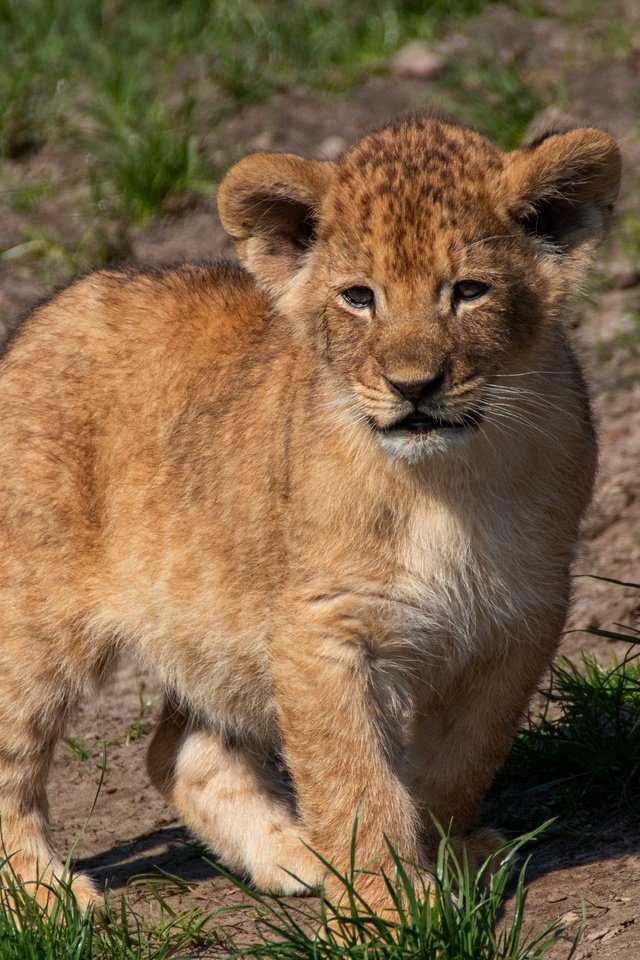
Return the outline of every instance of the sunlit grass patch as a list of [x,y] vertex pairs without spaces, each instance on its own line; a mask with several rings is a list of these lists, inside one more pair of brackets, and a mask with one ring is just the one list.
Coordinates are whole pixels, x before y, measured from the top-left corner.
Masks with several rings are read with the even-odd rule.
[[[615,629],[589,628],[586,632],[596,636],[629,644],[628,652],[620,662],[613,654],[609,667],[602,667],[593,656],[586,655],[576,664],[561,656],[552,667],[549,685],[543,693],[542,709],[532,714],[517,740],[500,777],[501,784],[514,784],[522,796],[529,797],[534,814],[575,814],[587,803],[592,807],[599,804],[622,803],[629,809],[634,809],[640,797],[640,651],[636,645],[640,642],[640,631],[631,625]],[[629,587],[640,587],[635,584],[620,584]]]
[[336,0],[330,3],[301,0],[287,4],[274,0],[249,0],[241,4],[228,0],[219,0],[214,7],[216,59],[211,62],[221,86],[238,102],[258,100],[284,86],[297,85],[326,90],[341,90],[360,80],[368,72],[376,68],[405,41],[416,38],[431,39],[447,25],[454,24],[484,9],[491,0],[434,0],[427,4],[412,0],[374,0],[366,4],[355,4],[348,0]]
[[[390,848],[397,876],[386,881],[394,913],[375,910],[358,890],[362,872],[354,868],[357,824],[353,836],[351,868],[344,875],[323,859],[328,871],[338,880],[341,893],[335,902],[322,897],[289,899],[260,894],[232,875],[227,875],[244,897],[235,909],[231,904],[210,915],[198,909],[175,911],[167,901],[167,895],[188,893],[189,885],[164,872],[135,880],[136,906],[129,897],[111,898],[84,913],[80,910],[65,875],[55,887],[40,885],[50,893],[48,913],[33,899],[34,887],[25,887],[12,870],[10,860],[0,861],[0,957],[4,960],[165,960],[171,957],[203,957],[224,951],[224,956],[327,960],[409,957],[444,960],[542,960],[553,947],[555,959],[570,960],[582,931],[570,931],[557,919],[538,931],[527,926],[525,911],[527,895],[525,878],[528,861],[521,863],[521,851],[545,829],[545,825],[505,845],[496,857],[486,861],[477,873],[471,872],[464,854],[460,858],[443,832],[434,868],[416,881],[416,872]],[[224,913],[246,910],[252,903],[256,926],[255,943],[234,944],[214,922]]]
[[568,790],[572,803],[579,804],[588,792],[591,801],[599,798],[606,799],[616,790],[630,801],[638,795],[640,784],[640,665],[636,655],[619,663],[614,659],[609,669],[602,668],[593,657],[584,657],[579,666],[561,657],[555,664],[545,712],[521,732],[511,757],[512,766],[530,777],[534,770],[540,782],[536,785],[538,792],[563,787]]
[[324,860],[326,867],[339,882],[341,894],[337,903],[321,898],[319,910],[315,903],[303,900],[290,904],[276,897],[264,896],[235,881],[256,903],[261,915],[262,940],[241,950],[245,956],[299,960],[322,958],[326,960],[373,957],[386,958],[417,957],[444,960],[534,960],[544,958],[550,949],[565,941],[564,958],[572,956],[580,934],[570,935],[558,920],[538,932],[527,928],[524,914],[527,895],[525,884],[526,862],[518,869],[514,895],[503,922],[499,923],[508,899],[507,889],[522,848],[540,833],[543,827],[505,846],[496,861],[487,861],[477,873],[471,873],[465,857],[458,858],[447,838],[443,835],[432,873],[418,882],[410,878],[409,869],[392,850],[397,878],[386,882],[395,913],[381,913],[372,907],[358,889],[358,873],[352,865],[348,873],[342,874]]
[[[93,911],[83,914],[65,879],[60,879],[60,888],[55,890],[43,882],[25,887],[13,871],[10,859],[0,859],[0,956],[5,960],[65,960],[72,957],[78,960],[89,960],[93,957],[94,929]],[[35,898],[38,893],[44,895],[49,894],[50,912],[46,913]]]
[[[13,872],[10,859],[0,860],[0,957],[4,960],[167,960],[178,955],[182,958],[203,956],[205,952],[222,942],[213,922],[213,916],[196,908],[181,912],[173,910],[159,891],[154,889],[149,908],[134,907],[123,897],[82,912],[79,907],[66,877],[61,877],[55,887],[44,883],[24,885]],[[46,912],[34,898],[37,892],[48,894],[49,908]]]
[[452,72],[449,84],[453,97],[451,109],[462,115],[463,119],[476,125],[483,134],[504,150],[510,150],[521,144],[532,121],[545,105],[545,101],[529,80],[518,63],[505,64],[495,60],[481,57],[470,63],[459,64]]
[[99,129],[92,139],[94,160],[92,170],[93,191],[99,206],[113,217],[128,223],[142,223],[157,211],[170,197],[191,192],[205,192],[211,189],[210,176],[207,172],[201,142],[194,129],[190,104],[171,113],[161,99],[152,100],[143,107],[141,103],[119,103],[101,96],[94,105],[93,112]]

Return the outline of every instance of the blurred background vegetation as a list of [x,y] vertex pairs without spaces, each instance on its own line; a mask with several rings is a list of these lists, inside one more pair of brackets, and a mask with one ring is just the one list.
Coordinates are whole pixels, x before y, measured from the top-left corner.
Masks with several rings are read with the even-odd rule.
[[[217,172],[210,159],[212,138],[218,125],[241,108],[292,87],[338,95],[370,74],[384,72],[388,58],[408,40],[432,41],[485,8],[490,0],[369,0],[364,4],[345,0],[181,0],[1,0],[0,11],[0,159],[17,162],[45,148],[74,151],[74,169],[81,154],[88,218],[114,218],[122,224],[143,224],[172,197],[210,190]],[[481,64],[489,90],[484,103],[485,121],[507,102],[511,113],[511,125],[500,124],[510,146],[540,104],[511,66],[491,71]],[[28,213],[55,190],[54,177],[21,183],[11,166],[3,178],[2,189],[19,212]],[[47,245],[51,256],[64,255],[43,227],[30,227],[8,257],[32,254]],[[105,261],[118,251],[96,243],[95,222],[79,244],[78,267],[85,247],[94,262]],[[461,84],[461,77],[450,71],[449,84]],[[520,9],[536,14],[532,4],[519,4]]]
[[[589,36],[588,55],[627,52],[634,39],[627,23],[611,7],[603,22],[600,0],[514,0],[501,4],[481,0],[171,0],[0,0],[0,203],[13,227],[0,228],[0,265],[35,265],[42,284],[59,283],[77,271],[130,257],[130,229],[144,226],[160,213],[185,211],[196,197],[211,196],[225,166],[253,144],[237,134],[234,144],[218,134],[229,120],[268,98],[299,90],[310,96],[339,99],[368,78],[389,76],[394,54],[412,40],[433,48],[460,33],[473,37],[489,10],[498,8],[530,22],[556,20],[564,29]],[[457,55],[454,41],[438,75],[437,88],[425,92],[424,106],[437,106],[475,124],[505,149],[518,144],[530,122],[546,104],[569,105],[562,70],[556,69],[556,54],[525,38],[507,54],[480,29],[478,42]]]

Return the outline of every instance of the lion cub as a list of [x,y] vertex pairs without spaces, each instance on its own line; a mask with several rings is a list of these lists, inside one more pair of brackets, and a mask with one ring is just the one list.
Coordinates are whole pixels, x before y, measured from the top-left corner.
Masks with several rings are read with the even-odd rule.
[[[264,888],[292,893],[323,882],[320,864],[304,844],[345,869],[355,811],[359,808],[358,862],[391,871],[385,835],[408,862],[428,864],[433,840],[429,810],[482,857],[497,841],[476,827],[481,800],[512,741],[520,715],[554,652],[566,614],[570,566],[580,519],[590,496],[596,452],[583,381],[561,324],[608,219],[619,185],[619,154],[613,139],[594,128],[552,134],[505,154],[474,131],[436,118],[401,122],[363,139],[336,162],[315,162],[291,155],[250,155],[230,170],[219,191],[220,218],[237,244],[242,267],[228,263],[95,273],[36,308],[7,345],[0,369],[0,808],[5,849],[25,881],[60,874],[61,864],[47,833],[46,781],[53,752],[74,703],[105,676],[121,651],[132,651],[157,674],[166,691],[165,708],[150,749],[149,774],[191,828],[228,865]],[[384,907],[388,894],[380,871],[362,877],[363,894]],[[79,874],[73,884],[82,904],[97,895],[89,879]]]

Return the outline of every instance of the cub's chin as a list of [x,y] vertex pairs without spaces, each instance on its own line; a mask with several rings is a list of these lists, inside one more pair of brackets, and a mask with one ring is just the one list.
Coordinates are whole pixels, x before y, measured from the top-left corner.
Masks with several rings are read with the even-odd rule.
[[429,456],[449,454],[466,446],[471,436],[480,426],[483,418],[479,411],[471,411],[457,421],[434,418],[427,414],[418,412],[411,414],[387,428],[377,428],[376,433],[383,450],[391,457],[415,463]]

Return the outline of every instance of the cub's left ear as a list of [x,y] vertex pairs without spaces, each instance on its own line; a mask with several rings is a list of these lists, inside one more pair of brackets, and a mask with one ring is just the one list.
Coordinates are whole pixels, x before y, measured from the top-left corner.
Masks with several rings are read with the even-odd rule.
[[223,180],[218,193],[218,208],[224,228],[235,240],[239,259],[273,297],[278,297],[285,291],[290,280],[304,263],[305,256],[314,244],[322,200],[331,177],[332,163],[307,160],[297,155],[257,153],[246,157],[233,166]]
[[620,152],[614,139],[603,131],[591,128],[582,128],[566,133],[553,132],[508,155],[505,169],[506,191],[511,215],[530,234],[543,240],[548,251],[580,267],[587,266],[598,243],[606,233],[619,188],[621,168]]

